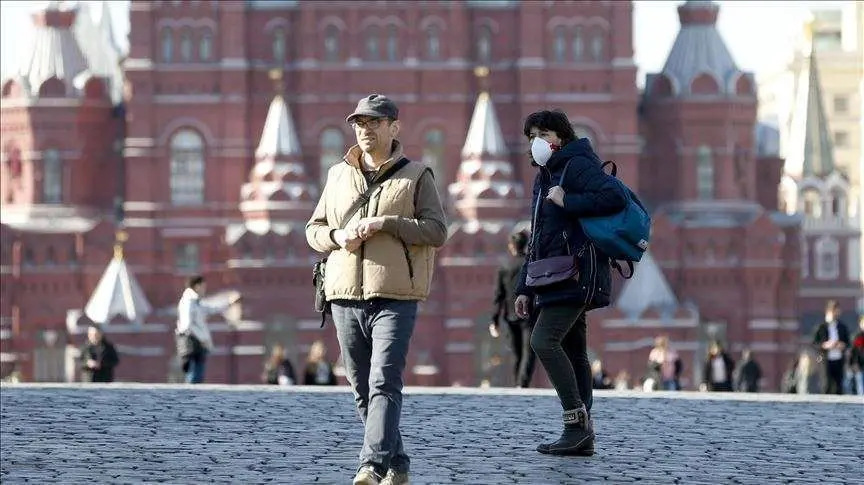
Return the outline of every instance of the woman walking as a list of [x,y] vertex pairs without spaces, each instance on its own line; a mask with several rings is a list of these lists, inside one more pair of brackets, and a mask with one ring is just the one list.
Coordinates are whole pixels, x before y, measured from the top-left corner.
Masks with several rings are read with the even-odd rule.
[[526,261],[519,279],[515,305],[517,316],[527,318],[534,305],[539,313],[531,339],[531,344],[557,392],[563,408],[564,432],[556,442],[538,445],[537,451],[547,454],[590,456],[594,454],[594,435],[590,415],[592,403],[592,375],[587,353],[587,336],[586,311],[609,305],[611,281],[609,259],[595,248],[581,228],[580,218],[612,215],[624,209],[627,201],[623,186],[602,170],[601,161],[594,152],[588,139],[578,139],[566,115],[559,111],[539,111],[528,116],[524,124],[524,134],[531,143],[531,162],[537,169],[533,192],[531,241]]

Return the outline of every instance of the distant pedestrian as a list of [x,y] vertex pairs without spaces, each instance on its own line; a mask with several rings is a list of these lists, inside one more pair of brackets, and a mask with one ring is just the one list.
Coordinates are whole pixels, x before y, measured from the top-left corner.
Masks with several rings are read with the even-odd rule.
[[824,320],[816,329],[813,340],[821,361],[824,362],[826,379],[823,393],[830,394],[843,394],[844,366],[844,353],[850,343],[849,332],[845,324],[839,320],[841,309],[837,301],[831,300],[826,303]]
[[490,329],[490,334],[496,339],[499,334],[498,330],[501,319],[507,324],[510,340],[510,346],[514,356],[514,365],[513,372],[515,385],[519,388],[529,388],[533,374],[536,360],[536,356],[530,345],[531,334],[533,330],[533,320],[531,316],[527,318],[521,318],[515,315],[515,293],[522,267],[524,263],[528,241],[528,234],[522,230],[510,235],[508,239],[508,250],[510,258],[498,269],[494,293],[494,304]]
[[206,294],[206,283],[203,276],[197,275],[188,279],[187,287],[184,291],[178,304],[178,316],[176,333],[177,339],[178,354],[181,360],[181,367],[186,376],[186,383],[197,384],[204,381],[207,357],[213,348],[213,343],[207,320],[208,315],[222,313],[230,306],[240,301],[240,296],[236,297],[225,306],[216,306],[207,304],[202,301],[202,297]]
[[795,389],[797,394],[818,394],[822,392],[823,388],[821,384],[821,377],[812,357],[809,353],[803,352],[800,356],[795,372]]
[[762,375],[761,366],[754,360],[750,349],[745,349],[742,353],[742,359],[735,374],[735,390],[739,392],[745,392],[754,393],[759,392],[760,382]]
[[605,390],[612,389],[614,386],[613,382],[604,369],[600,359],[595,359],[592,363],[592,388],[596,390]]
[[271,354],[266,363],[263,377],[264,383],[272,385],[289,386],[297,384],[295,372],[291,361],[287,358],[285,348],[279,344],[275,344],[272,349]]
[[864,314],[859,319],[859,330],[854,336],[849,354],[849,365],[853,375],[856,395],[864,395]]
[[337,381],[333,370],[333,366],[327,359],[327,349],[322,341],[317,341],[312,344],[308,355],[304,372],[304,385],[336,385]]
[[115,347],[110,341],[108,341],[100,327],[94,324],[88,327],[87,341],[81,350],[82,370],[82,379],[84,382],[99,383],[109,383],[114,381],[114,370],[119,363],[119,357]]
[[648,374],[647,379],[658,385],[660,390],[669,391],[676,391],[681,390],[680,381],[680,376],[683,369],[683,364],[677,352],[673,349],[667,336],[659,336],[655,338],[655,345],[649,354],[648,361]]
[[719,392],[731,392],[734,367],[734,362],[731,358],[724,350],[720,342],[716,341],[711,344],[704,366],[703,382],[699,389],[704,391]]

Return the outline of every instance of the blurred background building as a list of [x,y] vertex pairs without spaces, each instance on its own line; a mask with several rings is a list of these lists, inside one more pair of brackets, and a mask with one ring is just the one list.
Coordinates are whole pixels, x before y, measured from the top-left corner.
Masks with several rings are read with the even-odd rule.
[[[846,157],[855,156],[827,135],[837,97],[826,98],[828,59],[812,68],[810,49],[798,64],[808,69],[804,122],[806,142],[792,149],[782,113],[758,123],[757,79],[737,66],[715,26],[720,7],[711,1],[686,1],[678,7],[681,28],[661,71],[648,74],[640,91],[633,55],[633,4],[627,1],[543,2],[496,0],[441,2],[132,1],[128,53],[118,49],[107,15],[93,15],[92,5],[52,2],[33,16],[35,36],[14,76],[3,80],[0,142],[2,367],[4,375],[16,368],[29,380],[64,380],[74,377],[73,345],[88,321],[102,323],[122,354],[117,379],[163,382],[175,371],[173,332],[176,304],[187,276],[203,272],[211,290],[236,289],[245,295],[243,318],[212,321],[217,348],[208,367],[210,382],[257,382],[267,348],[282,342],[296,359],[321,337],[335,350],[335,335],[312,310],[311,264],[319,257],[307,248],[303,230],[327,171],[354,142],[344,118],[361,96],[384,92],[400,104],[406,154],[433,167],[450,215],[450,241],[440,252],[432,296],[422,305],[405,383],[431,385],[507,384],[507,352],[487,335],[495,268],[505,255],[507,235],[528,219],[527,191],[533,175],[527,161],[521,120],[534,110],[555,106],[567,111],[578,134],[591,140],[602,157],[617,161],[621,175],[656,214],[652,248],[619,293],[614,307],[590,315],[592,352],[605,360],[607,372],[641,373],[656,334],[668,334],[685,362],[685,387],[698,382],[708,341],[720,338],[734,354],[749,345],[758,355],[771,390],[800,346],[812,306],[831,296],[853,313],[860,294],[859,226],[851,205],[859,196]],[[812,186],[820,193],[819,214],[803,205]],[[794,204],[779,191],[784,171],[797,198]],[[860,131],[849,129],[846,141],[860,151]],[[810,172],[788,170],[789,159],[814,167]],[[853,90],[846,102],[850,117],[860,109]],[[829,195],[842,190],[841,212]]]

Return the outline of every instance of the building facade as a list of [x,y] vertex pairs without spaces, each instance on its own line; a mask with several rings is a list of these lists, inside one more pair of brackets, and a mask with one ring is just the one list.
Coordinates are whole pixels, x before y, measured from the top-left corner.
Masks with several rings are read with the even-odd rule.
[[[506,349],[487,335],[495,268],[505,257],[507,234],[526,222],[531,172],[521,121],[537,108],[558,107],[568,113],[579,135],[590,139],[603,158],[616,160],[621,176],[656,212],[652,252],[612,309],[592,315],[592,350],[614,371],[642,372],[653,335],[666,332],[687,352],[687,369],[696,369],[710,338],[724,338],[734,352],[755,341],[767,360],[773,387],[797,342],[798,220],[777,213],[781,159],[756,122],[756,90],[752,75],[739,71],[713,26],[719,9],[711,2],[685,2],[679,9],[683,28],[662,72],[648,79],[645,93],[638,93],[633,55],[631,1],[541,3],[510,0],[439,2],[249,1],[132,1],[129,50],[119,82],[112,71],[93,67],[117,54],[104,33],[104,52],[89,53],[77,26],[85,21],[82,11],[45,10],[45,35],[81,45],[83,63],[21,68],[22,75],[3,83],[2,169],[3,221],[3,354],[30,379],[57,379],[60,357],[40,357],[36,350],[50,347],[58,356],[66,342],[80,341],[80,327],[88,320],[100,321],[129,357],[118,369],[119,379],[165,381],[173,369],[173,310],[187,275],[203,272],[212,290],[236,289],[244,294],[243,315],[212,321],[217,347],[209,370],[212,382],[258,382],[264,353],[275,343],[287,344],[296,366],[314,340],[324,339],[334,360],[338,355],[334,332],[312,310],[311,264],[319,257],[306,246],[303,227],[320,192],[323,175],[354,142],[344,118],[361,95],[384,92],[400,105],[406,154],[433,167],[450,216],[450,239],[439,255],[432,295],[421,307],[406,379],[407,384],[454,385],[507,384]],[[52,43],[36,43],[31,59],[65,59],[74,48],[44,55]],[[642,294],[660,280],[669,291]],[[123,289],[141,286],[139,298]],[[95,80],[80,87],[88,71]]]

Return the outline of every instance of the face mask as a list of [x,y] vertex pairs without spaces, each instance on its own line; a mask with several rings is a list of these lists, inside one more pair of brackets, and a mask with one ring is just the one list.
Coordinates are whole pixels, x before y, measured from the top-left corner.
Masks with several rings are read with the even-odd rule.
[[826,313],[825,316],[825,321],[827,322],[831,322],[834,320],[833,315],[832,313]]
[[550,143],[539,137],[535,137],[531,146],[531,152],[533,160],[540,166],[545,166],[553,153]]

